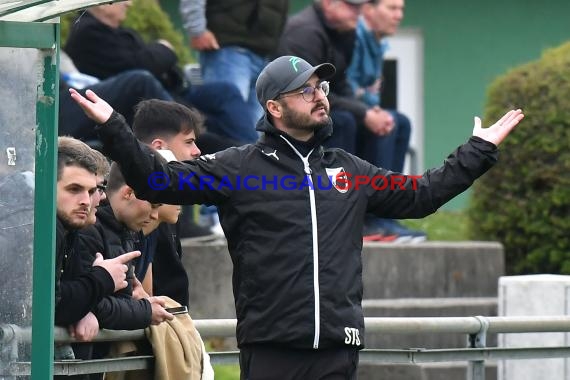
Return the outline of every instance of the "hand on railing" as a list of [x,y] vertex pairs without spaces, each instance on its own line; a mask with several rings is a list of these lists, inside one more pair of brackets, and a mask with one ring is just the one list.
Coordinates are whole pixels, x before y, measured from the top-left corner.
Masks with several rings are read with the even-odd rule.
[[95,315],[91,312],[86,315],[74,325],[69,326],[68,330],[70,335],[78,341],[82,342],[86,342],[90,341],[98,334],[99,330],[99,324],[97,319]]

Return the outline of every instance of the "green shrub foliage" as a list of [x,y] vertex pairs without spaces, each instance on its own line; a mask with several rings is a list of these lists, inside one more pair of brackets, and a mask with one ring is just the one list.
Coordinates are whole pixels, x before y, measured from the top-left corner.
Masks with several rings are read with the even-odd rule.
[[[156,0],[133,0],[125,21],[123,26],[136,30],[143,38],[147,42],[163,39],[169,41],[172,45],[179,59],[179,64],[182,65],[193,61],[190,51],[185,42],[183,35],[175,29],[169,17],[160,7]],[[82,11],[78,13],[72,13],[64,15],[61,19],[61,37],[62,45],[64,46],[72,23]]]
[[484,120],[497,120],[509,108],[522,108],[526,117],[501,145],[499,163],[475,184],[469,212],[472,239],[497,240],[504,244],[506,253],[506,266],[508,274],[549,273],[570,274],[570,42],[560,47],[547,51],[540,60],[526,64],[511,71],[496,80],[489,88]]

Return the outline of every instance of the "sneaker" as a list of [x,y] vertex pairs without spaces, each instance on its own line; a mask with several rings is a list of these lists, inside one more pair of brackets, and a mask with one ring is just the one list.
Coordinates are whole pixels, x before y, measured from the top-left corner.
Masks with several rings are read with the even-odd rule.
[[374,242],[391,243],[396,241],[398,237],[399,236],[393,235],[384,235],[379,233],[377,234],[363,235],[363,241],[366,242]]
[[208,206],[202,205],[200,208],[200,212],[198,222],[200,226],[209,228],[211,232],[221,238],[225,238],[225,235],[220,223],[218,211],[216,206]]
[[391,219],[383,219],[384,223],[384,227],[387,233],[396,235],[403,240],[398,241],[400,242],[413,243],[417,243],[422,242],[427,240],[427,235],[422,231],[409,229],[402,225],[398,221]]
[[199,212],[197,222],[200,226],[209,227],[213,226],[219,221],[218,214],[216,206],[211,206],[201,205],[199,208]]
[[426,240],[427,238],[426,234],[421,231],[411,230],[403,226],[398,222],[392,219],[377,218],[377,217],[370,215],[366,215],[363,231],[363,236],[367,237],[365,241],[376,241],[373,235],[379,234],[384,236],[386,238],[379,241],[387,241],[395,243],[418,243]]
[[220,222],[218,214],[216,213],[213,217],[213,224],[209,227],[211,232],[216,235],[222,238],[226,238]]
[[394,242],[397,240],[398,236],[388,233],[384,227],[382,222],[382,219],[369,217],[367,216],[364,224],[363,231],[363,241],[366,242],[386,242],[384,243]]

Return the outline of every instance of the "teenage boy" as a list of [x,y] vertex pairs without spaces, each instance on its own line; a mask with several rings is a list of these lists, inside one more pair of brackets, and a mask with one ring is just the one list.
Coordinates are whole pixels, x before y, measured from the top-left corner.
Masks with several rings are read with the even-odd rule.
[[[112,163],[106,190],[108,203],[98,209],[96,223],[80,232],[79,248],[84,256],[100,251],[106,258],[112,258],[134,249],[137,236],[145,225],[157,217],[156,205],[152,205],[148,202],[137,198],[132,190],[124,181],[117,164]],[[169,320],[174,317],[163,308],[164,302],[158,297],[142,297],[138,299],[133,297],[133,292],[140,288],[140,282],[135,278],[130,264],[127,274],[128,285],[123,290],[105,298],[92,310],[100,328],[115,329],[138,329],[147,327],[151,324],[159,324],[165,320]]]
[[[198,111],[175,102],[156,100],[141,101],[137,106],[133,122],[133,131],[139,140],[159,151],[170,151],[177,160],[182,161],[193,160],[199,157],[201,153],[195,142],[203,124],[203,119]],[[178,224],[177,206],[164,205],[159,208],[159,220],[165,222],[158,225],[157,229],[145,237],[144,244],[141,248],[143,255],[139,261],[147,265],[151,269],[145,271],[152,279],[150,287],[148,277],[146,289],[152,288],[152,294],[168,296],[183,305],[189,305],[189,279],[181,260],[182,252],[180,241],[180,226],[181,220]]]

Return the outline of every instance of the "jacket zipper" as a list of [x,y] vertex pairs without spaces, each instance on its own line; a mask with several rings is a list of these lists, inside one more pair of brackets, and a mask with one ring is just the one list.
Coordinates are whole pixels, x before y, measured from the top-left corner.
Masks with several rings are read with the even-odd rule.
[[312,235],[313,263],[313,275],[314,305],[314,322],[315,326],[314,331],[313,349],[319,349],[320,330],[320,299],[319,276],[319,254],[317,220],[315,195],[313,183],[311,175],[312,171],[309,165],[309,157],[314,149],[312,149],[305,158],[287,139],[282,136],[279,136],[292,148],[296,155],[300,157],[304,166],[305,177],[310,185],[308,186],[309,192],[310,205],[311,215]]

